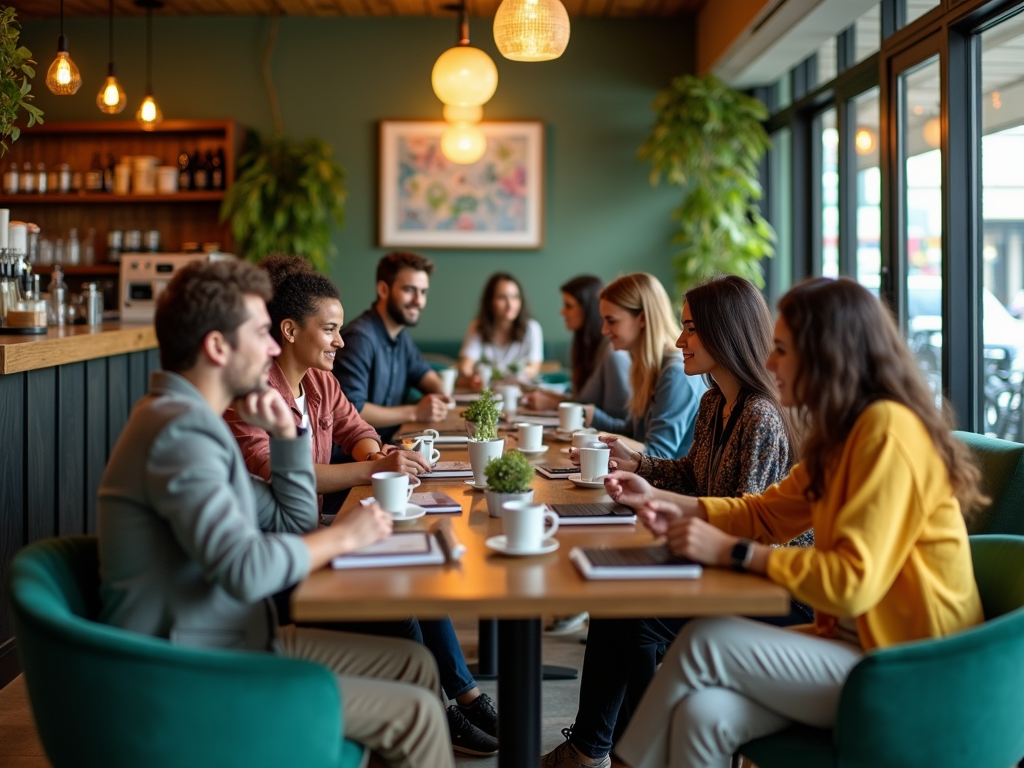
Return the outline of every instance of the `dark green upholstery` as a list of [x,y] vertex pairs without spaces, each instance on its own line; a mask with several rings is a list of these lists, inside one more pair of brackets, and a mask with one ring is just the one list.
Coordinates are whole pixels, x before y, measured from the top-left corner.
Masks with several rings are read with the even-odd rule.
[[40,738],[54,768],[279,768],[354,768],[362,763],[364,748],[342,739],[339,693],[333,675],[323,666],[264,653],[182,649],[165,641],[94,622],[98,609],[98,557],[95,537],[68,537],[37,542],[21,550],[11,562],[7,584],[20,657]]
[[973,433],[960,431],[952,433],[969,447],[982,473],[981,489],[992,499],[992,505],[979,512],[969,521],[969,533],[974,534],[1005,534],[1024,535],[1024,445]]
[[1024,756],[1024,538],[1013,536],[978,536],[970,538],[975,571],[986,614],[985,624],[945,638],[904,644],[868,653],[853,670],[842,689],[834,728],[831,733],[801,726],[744,744],[739,751],[762,768],[1009,768]]

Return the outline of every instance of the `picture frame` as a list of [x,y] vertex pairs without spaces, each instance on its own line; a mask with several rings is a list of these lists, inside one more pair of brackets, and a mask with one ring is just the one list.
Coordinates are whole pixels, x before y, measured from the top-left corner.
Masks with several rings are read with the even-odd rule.
[[541,121],[495,121],[478,123],[488,142],[483,158],[472,164],[458,164],[446,159],[441,151],[441,138],[449,123],[440,121],[388,120],[380,122],[379,145],[379,243],[383,247],[494,249],[538,249],[543,246],[544,126]]

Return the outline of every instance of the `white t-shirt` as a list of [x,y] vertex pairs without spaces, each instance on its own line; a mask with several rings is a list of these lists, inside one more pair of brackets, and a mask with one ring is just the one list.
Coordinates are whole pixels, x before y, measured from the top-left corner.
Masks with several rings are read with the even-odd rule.
[[485,359],[501,373],[508,371],[509,365],[518,361],[521,370],[526,364],[543,362],[543,336],[540,324],[532,318],[528,322],[523,340],[500,346],[493,343],[483,343],[479,334],[477,320],[472,320],[460,351],[460,357],[465,357],[475,361]]
[[301,419],[300,428],[308,428],[309,422],[308,411],[307,407],[306,394],[300,383],[300,390],[301,394],[295,398],[296,406],[302,417]]

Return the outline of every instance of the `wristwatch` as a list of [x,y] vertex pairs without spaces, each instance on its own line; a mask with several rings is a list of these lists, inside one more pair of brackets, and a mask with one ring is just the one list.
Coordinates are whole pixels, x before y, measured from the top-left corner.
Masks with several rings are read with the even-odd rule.
[[733,547],[731,551],[730,557],[732,568],[737,571],[742,572],[747,571],[754,554],[753,545],[755,543],[748,539],[740,539]]

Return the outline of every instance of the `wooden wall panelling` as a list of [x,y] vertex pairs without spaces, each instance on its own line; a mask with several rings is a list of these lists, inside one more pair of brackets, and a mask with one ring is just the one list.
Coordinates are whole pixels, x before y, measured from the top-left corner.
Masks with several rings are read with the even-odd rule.
[[127,420],[128,414],[128,355],[118,355],[107,358],[107,419],[108,427],[107,431],[108,441],[105,457],[109,456]]
[[86,532],[86,485],[85,481],[87,449],[86,440],[86,363],[80,362],[57,367],[57,423],[59,454],[57,458],[57,536],[80,534]]
[[56,500],[57,460],[61,444],[57,428],[57,367],[50,367],[27,372],[25,406],[27,446],[26,455],[26,543],[56,535]]
[[85,520],[85,533],[96,534],[96,498],[108,455],[108,416],[107,399],[108,395],[107,358],[86,361],[85,386]]
[[146,363],[146,353],[142,352],[136,352],[128,354],[129,378],[128,397],[129,413],[132,405],[145,394],[148,388],[147,382]]
[[[8,563],[25,540],[25,471],[25,398],[26,374],[0,375],[0,443],[3,447],[3,459],[0,463],[0,574],[5,580]],[[13,635],[7,605],[6,590],[0,588],[0,646]]]

